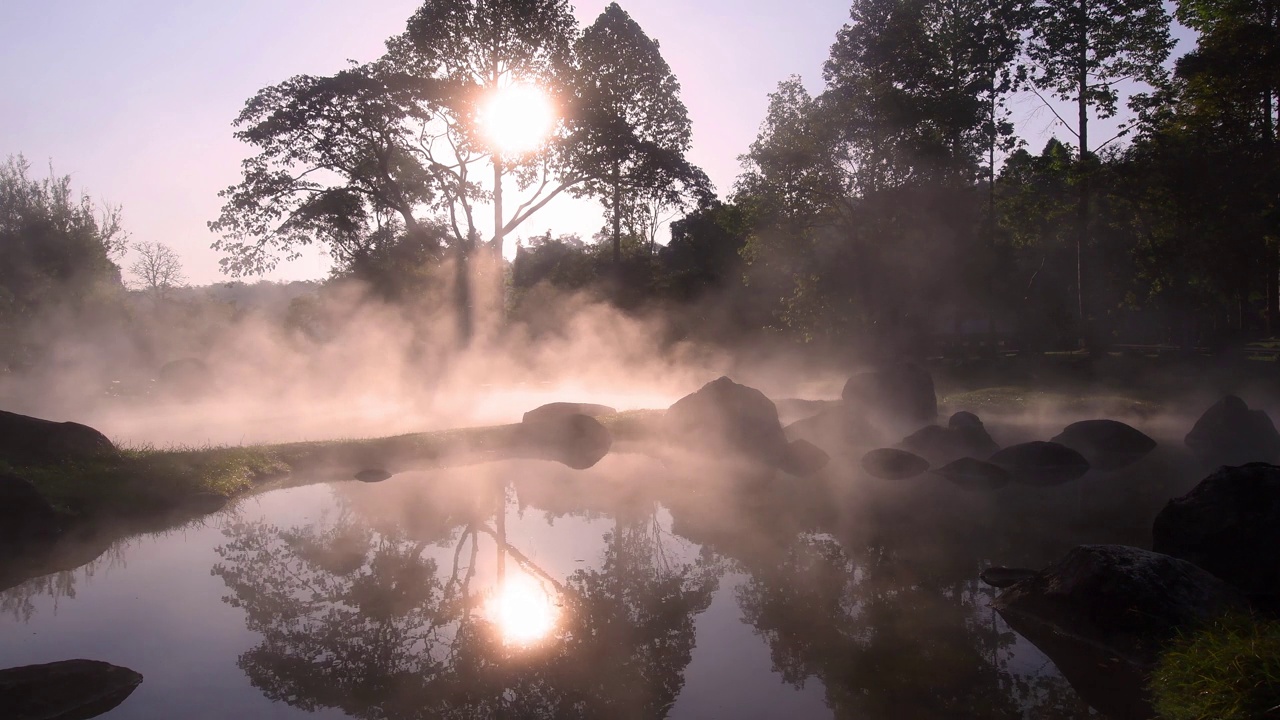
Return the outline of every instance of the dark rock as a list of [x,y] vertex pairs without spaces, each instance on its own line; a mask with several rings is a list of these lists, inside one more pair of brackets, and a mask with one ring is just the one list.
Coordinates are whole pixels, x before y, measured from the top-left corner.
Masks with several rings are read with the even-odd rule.
[[541,421],[518,425],[523,454],[535,458],[556,461],[575,469],[587,469],[599,462],[609,451],[612,445],[612,434],[596,418],[578,414],[555,417]]
[[1280,596],[1280,467],[1261,462],[1238,467],[1223,468],[1209,476],[1188,493],[1167,503],[1155,519],[1153,526],[1153,549],[1189,561],[1251,595],[1260,596]]
[[104,662],[78,659],[0,670],[0,706],[7,720],[85,720],[107,713],[124,702],[143,680],[142,675],[132,670]]
[[979,577],[987,585],[1001,589],[1009,587],[1018,582],[1033,577],[1039,573],[1035,570],[1022,568],[991,567],[982,571]]
[[583,403],[556,402],[546,404],[525,413],[522,420],[527,423],[540,421],[577,414],[586,415],[592,417],[598,417],[615,414],[617,410],[611,407],[597,404]]
[[1091,467],[1102,470],[1115,470],[1137,462],[1156,448],[1156,442],[1144,433],[1124,423],[1108,419],[1078,421],[1066,427],[1053,441],[1077,451],[1089,462]]
[[900,425],[907,429],[934,422],[937,416],[937,401],[933,379],[928,370],[911,361],[883,366],[872,371],[856,374],[848,380],[842,392],[842,398],[848,411],[858,414],[871,415],[892,425]]
[[1242,399],[1229,394],[1207,410],[1197,421],[1185,438],[1185,444],[1197,454],[1206,464],[1236,466],[1256,462],[1280,463],[1280,436],[1269,416],[1263,410],[1250,410]]
[[162,392],[183,399],[194,399],[209,392],[213,387],[212,374],[208,365],[200,359],[188,357],[169,362],[160,367],[157,373],[157,382]]
[[1078,452],[1058,443],[1039,441],[1033,441],[1004,448],[990,457],[988,461],[1009,471],[1013,482],[1034,486],[1049,486],[1062,484],[1079,478],[1088,472],[1090,466],[1087,460]]
[[935,465],[943,465],[957,459],[967,457],[982,459],[990,457],[999,448],[975,414],[961,411],[950,417],[947,428],[934,425],[929,425],[906,437],[900,444],[902,448],[926,458]]
[[786,458],[780,468],[796,476],[804,477],[814,474],[826,466],[830,460],[830,456],[823,450],[807,440],[800,439],[790,442]]
[[932,470],[932,472],[963,488],[979,490],[998,489],[1011,483],[1011,474],[1005,469],[992,463],[966,457],[955,460],[940,468]]
[[793,440],[804,439],[818,446],[831,450],[846,448],[864,448],[873,447],[886,441],[884,434],[863,418],[847,412],[842,408],[830,408],[810,417],[795,422],[783,428],[786,437]]
[[1074,548],[1066,556],[1034,576],[1011,585],[992,604],[1015,630],[1029,636],[1050,630],[1144,667],[1152,665],[1162,645],[1174,636],[1179,629],[1191,627],[1229,611],[1246,611],[1249,603],[1238,591],[1195,565],[1173,557],[1128,546],[1112,545],[1087,545]]
[[726,377],[721,377],[673,404],[666,412],[663,423],[667,438],[678,445],[707,454],[729,454],[780,468],[789,460],[789,444],[780,424],[775,405],[760,391],[734,382]]
[[929,469],[928,461],[917,455],[906,451],[889,448],[871,450],[862,457],[861,464],[864,470],[869,474],[875,477],[891,480],[905,479],[921,475]]
[[368,468],[355,473],[354,478],[359,481],[367,483],[372,483],[381,482],[386,480],[393,476],[393,474],[381,468]]
[[70,460],[90,459],[116,453],[116,449],[109,439],[93,428],[74,422],[55,422],[4,411],[0,411],[0,458],[21,463],[55,464]]
[[19,545],[52,540],[59,534],[60,526],[58,515],[52,506],[31,483],[15,475],[0,473],[0,545]]

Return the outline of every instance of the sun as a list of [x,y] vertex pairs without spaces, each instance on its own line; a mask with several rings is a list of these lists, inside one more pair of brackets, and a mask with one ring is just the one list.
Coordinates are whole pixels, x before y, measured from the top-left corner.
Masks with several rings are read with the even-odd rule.
[[555,120],[555,109],[546,92],[536,85],[521,83],[501,88],[489,94],[481,104],[478,115],[479,125],[484,135],[500,154],[507,156],[521,155],[537,149],[549,134]]
[[520,574],[508,577],[495,591],[485,606],[485,614],[498,630],[504,642],[513,645],[530,646],[546,637],[554,628],[558,619],[558,611],[551,596],[545,588],[528,576]]

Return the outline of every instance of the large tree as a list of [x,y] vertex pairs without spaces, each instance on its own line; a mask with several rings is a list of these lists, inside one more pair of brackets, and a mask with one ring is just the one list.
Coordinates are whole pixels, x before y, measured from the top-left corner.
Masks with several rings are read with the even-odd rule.
[[1078,139],[1081,177],[1078,185],[1076,254],[1077,274],[1077,314],[1083,328],[1088,319],[1083,258],[1089,235],[1091,186],[1089,176],[1096,151],[1111,140],[1091,146],[1089,134],[1090,114],[1102,119],[1116,116],[1122,87],[1134,83],[1159,84],[1164,76],[1163,64],[1171,51],[1170,17],[1161,0],[1035,0],[1027,52],[1031,67],[1031,80],[1039,91],[1076,105],[1077,119],[1073,132]]
[[586,180],[575,193],[602,198],[610,222],[614,264],[621,263],[622,226],[642,224],[651,232],[656,230],[664,207],[681,204],[690,192],[709,195],[709,184],[704,174],[690,164],[685,156],[692,142],[692,130],[686,109],[679,96],[680,85],[661,53],[659,46],[617,3],[611,3],[576,42],[578,71],[573,82],[577,130],[571,139],[570,156]]

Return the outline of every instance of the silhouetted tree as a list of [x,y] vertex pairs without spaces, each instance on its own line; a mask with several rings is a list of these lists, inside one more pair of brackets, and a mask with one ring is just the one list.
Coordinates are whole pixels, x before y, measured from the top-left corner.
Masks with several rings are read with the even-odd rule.
[[130,266],[130,273],[134,276],[133,286],[155,298],[162,298],[168,295],[173,289],[181,287],[186,283],[181,261],[177,253],[170,246],[157,242],[149,241],[135,243],[132,247],[138,257]]

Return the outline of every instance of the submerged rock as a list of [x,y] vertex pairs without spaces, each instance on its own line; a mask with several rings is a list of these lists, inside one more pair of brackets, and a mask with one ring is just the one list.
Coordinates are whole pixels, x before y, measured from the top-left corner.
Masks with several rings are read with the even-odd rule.
[[1075,547],[1066,556],[1035,575],[1011,585],[998,596],[992,605],[1013,628],[1035,642],[1034,636],[1048,630],[1145,667],[1153,664],[1162,645],[1180,629],[1190,627],[1230,611],[1247,611],[1249,603],[1238,591],[1204,570],[1184,560],[1132,547],[1116,545],[1088,545]]
[[58,515],[52,506],[31,483],[16,475],[0,473],[0,545],[24,545],[29,543],[53,540],[59,534],[60,526]]
[[608,406],[588,403],[555,402],[546,404],[527,412],[523,415],[522,422],[526,423],[543,421],[575,414],[586,415],[592,417],[599,417],[618,413],[616,409]]
[[1185,444],[1209,465],[1243,465],[1255,462],[1280,463],[1280,436],[1270,417],[1263,410],[1251,410],[1241,398],[1228,394],[1207,410],[1197,421],[1185,438]]
[[1169,501],[1155,519],[1153,526],[1153,550],[1192,562],[1250,595],[1280,597],[1280,467],[1262,462],[1243,466],[1223,468],[1207,477],[1187,494]]
[[612,434],[595,418],[579,414],[552,417],[542,421],[519,424],[520,452],[528,457],[556,461],[574,469],[587,469],[599,462],[609,451],[612,445]]
[[1052,441],[1075,450],[1085,457],[1091,467],[1102,470],[1114,470],[1133,464],[1154,450],[1157,444],[1152,438],[1125,423],[1108,419],[1078,421],[1069,425]]
[[354,478],[360,482],[371,483],[381,482],[386,480],[393,476],[393,474],[381,468],[370,468],[361,470],[354,474]]
[[1034,486],[1049,486],[1062,484],[1080,478],[1088,472],[1090,465],[1080,453],[1066,446],[1054,442],[1034,441],[1007,447],[992,455],[989,461],[1007,470],[1013,482]]
[[72,460],[90,459],[116,453],[116,448],[106,436],[91,427],[73,422],[55,422],[0,410],[0,460],[24,463],[54,464]]
[[870,451],[862,457],[861,464],[864,470],[870,475],[883,479],[894,480],[905,479],[921,475],[929,469],[929,462],[918,455],[902,450],[890,448],[883,448]]
[[99,661],[77,659],[37,665],[0,669],[0,706],[7,720],[85,720],[107,713],[121,704],[143,681],[142,675],[130,669]]
[[670,441],[688,449],[710,455],[727,453],[774,467],[783,467],[788,461],[790,450],[788,440],[781,427],[775,405],[761,391],[736,383],[727,377],[721,377],[673,404],[663,418],[664,431]]
[[842,397],[847,410],[854,413],[871,415],[893,425],[903,425],[904,430],[934,422],[937,416],[937,401],[934,383],[928,370],[913,362],[908,361],[882,366],[874,370],[853,375],[843,388]]
[[1039,573],[1035,569],[997,567],[988,568],[982,571],[979,576],[984,583],[990,586],[1002,589],[1007,588],[1018,582],[1033,577]]
[[926,458],[935,465],[945,464],[964,457],[984,459],[989,457],[1000,448],[987,432],[980,419],[972,413],[962,411],[953,414],[945,428],[935,425],[927,426],[904,438],[900,444],[902,448]]
[[955,460],[940,468],[930,471],[965,489],[978,489],[983,490],[998,489],[1011,483],[1011,474],[1005,469],[992,463],[966,457]]

